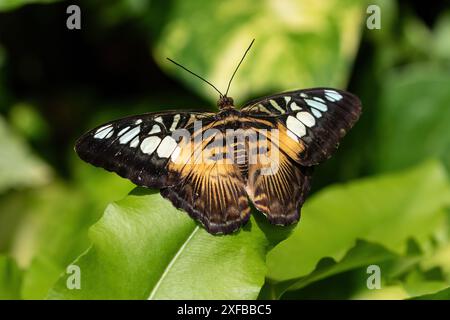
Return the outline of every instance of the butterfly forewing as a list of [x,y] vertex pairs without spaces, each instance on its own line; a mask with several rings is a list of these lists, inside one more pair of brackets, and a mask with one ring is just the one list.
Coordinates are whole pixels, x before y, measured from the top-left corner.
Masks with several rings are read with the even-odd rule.
[[278,123],[282,144],[280,148],[286,151],[290,150],[290,156],[299,163],[305,166],[315,165],[330,157],[341,139],[358,119],[361,112],[361,104],[359,99],[352,94],[342,90],[327,88],[315,88],[288,92],[267,97],[249,102],[241,110],[243,114],[260,119],[276,119]]
[[75,149],[79,156],[87,162],[117,173],[121,176],[129,179],[137,185],[155,188],[161,188],[172,183],[171,178],[167,173],[167,166],[177,148],[179,141],[175,141],[172,132],[184,128],[189,131],[193,131],[195,121],[200,118],[206,124],[213,114],[198,112],[167,112],[165,113],[152,113],[125,118],[102,125],[88,132],[77,141]]

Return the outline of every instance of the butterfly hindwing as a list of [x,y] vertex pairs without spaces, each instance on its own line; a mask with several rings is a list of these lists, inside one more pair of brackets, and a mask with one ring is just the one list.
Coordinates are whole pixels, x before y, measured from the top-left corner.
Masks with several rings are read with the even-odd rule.
[[253,161],[248,164],[248,178],[246,186],[247,194],[257,209],[265,214],[270,222],[277,225],[288,225],[297,222],[300,216],[300,210],[303,203],[310,188],[310,176],[313,168],[301,166],[293,160],[283,151],[279,147],[272,133],[269,138],[263,149],[261,145],[261,139],[257,143],[250,143],[248,151],[254,154],[253,149],[259,149],[257,161]]
[[329,158],[342,138],[358,119],[361,112],[361,101],[352,94],[342,90],[327,88],[314,88],[283,93],[252,101],[246,104],[241,110],[246,115],[262,119],[277,118],[282,144],[293,153],[296,149],[297,155],[293,159],[305,166],[315,165]]

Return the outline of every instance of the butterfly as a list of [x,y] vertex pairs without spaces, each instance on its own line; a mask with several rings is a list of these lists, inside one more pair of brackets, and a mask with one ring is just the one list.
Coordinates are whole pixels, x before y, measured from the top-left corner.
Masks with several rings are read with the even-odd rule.
[[232,98],[220,93],[217,112],[174,111],[151,113],[124,118],[104,124],[84,134],[76,143],[75,150],[82,160],[115,173],[139,186],[160,189],[161,195],[171,201],[174,206],[185,211],[193,218],[201,223],[210,234],[226,234],[236,231],[249,220],[251,211],[249,201],[275,225],[291,225],[300,219],[300,210],[310,189],[312,168],[327,159],[335,151],[340,140],[357,121],[361,112],[361,103],[357,96],[345,91],[331,88],[312,88],[281,93],[257,99],[249,102],[239,109],[235,107]]

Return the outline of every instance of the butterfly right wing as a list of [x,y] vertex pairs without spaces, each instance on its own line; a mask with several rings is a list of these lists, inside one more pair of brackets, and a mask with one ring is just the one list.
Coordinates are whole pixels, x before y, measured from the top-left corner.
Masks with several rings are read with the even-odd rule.
[[[250,218],[250,209],[245,188],[245,179],[234,159],[226,158],[230,147],[227,140],[226,129],[230,123],[234,123],[239,119],[231,117],[223,118],[196,127],[190,139],[183,139],[180,145],[180,153],[175,161],[168,166],[169,171],[177,175],[178,184],[161,189],[161,194],[170,200],[177,208],[181,208],[188,212],[190,216],[200,221],[211,234],[228,234],[238,229]],[[232,145],[231,149],[235,150],[236,146]]]
[[219,154],[224,154],[226,145],[221,134],[224,129],[222,121],[217,122],[214,113],[163,112],[146,114],[113,121],[92,130],[81,137],[76,144],[75,150],[81,158],[87,162],[114,172],[140,186],[161,189],[161,195],[170,200],[176,207],[184,210],[192,217],[201,222],[210,233],[229,233],[234,231],[247,221],[250,215],[244,180],[236,164],[214,158]]

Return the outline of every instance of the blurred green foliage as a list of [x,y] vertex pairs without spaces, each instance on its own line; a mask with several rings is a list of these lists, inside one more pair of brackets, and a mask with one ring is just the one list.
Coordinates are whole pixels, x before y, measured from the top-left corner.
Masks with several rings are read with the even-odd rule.
[[0,0],[0,11],[3,11],[12,10],[24,5],[36,3],[51,3],[59,0]]
[[[345,86],[348,76],[348,69],[355,56],[361,30],[362,10],[362,2],[353,0],[319,2],[314,0],[298,1],[265,1],[256,6],[252,0],[212,1],[188,1],[176,0],[173,5],[170,15],[154,52],[155,57],[162,68],[168,68],[166,56],[184,60],[189,57],[188,65],[211,81],[224,91],[232,71],[235,67],[237,59],[236,53],[243,50],[249,43],[252,38],[257,38],[254,46],[233,83],[230,94],[239,98],[239,103],[245,103],[244,98],[278,91],[298,88],[300,83],[302,87],[323,86]],[[186,85],[216,100],[216,94],[204,83],[192,80],[192,76],[170,66],[174,75],[180,77]],[[217,19],[204,19],[213,12],[217,14]]]
[[[167,1],[117,0],[105,2],[79,1],[82,12],[82,30],[69,32],[65,27],[67,1],[0,0],[0,277],[0,299],[161,298],[242,298],[301,299],[305,298],[448,299],[450,283],[449,175],[450,165],[450,93],[450,9],[441,4],[433,9],[429,5],[387,0],[374,1],[381,7],[382,29],[369,31],[365,26],[366,1],[271,0],[255,6],[253,1]],[[247,99],[274,92],[312,86],[336,86],[356,93],[363,101],[363,115],[333,158],[316,169],[312,194],[306,202],[301,222],[294,228],[271,227],[256,211],[249,224],[235,235],[217,237],[197,228],[194,222],[153,191],[135,190],[130,182],[80,161],[73,152],[74,141],[82,132],[99,123],[130,114],[169,109],[213,109],[217,94],[204,84],[164,60],[168,56],[189,67],[224,89],[238,60],[253,37],[256,41],[229,91],[240,106]],[[68,290],[66,267],[74,262],[82,268],[82,290]],[[366,285],[367,265],[378,264],[382,271],[382,290],[369,290]]]

